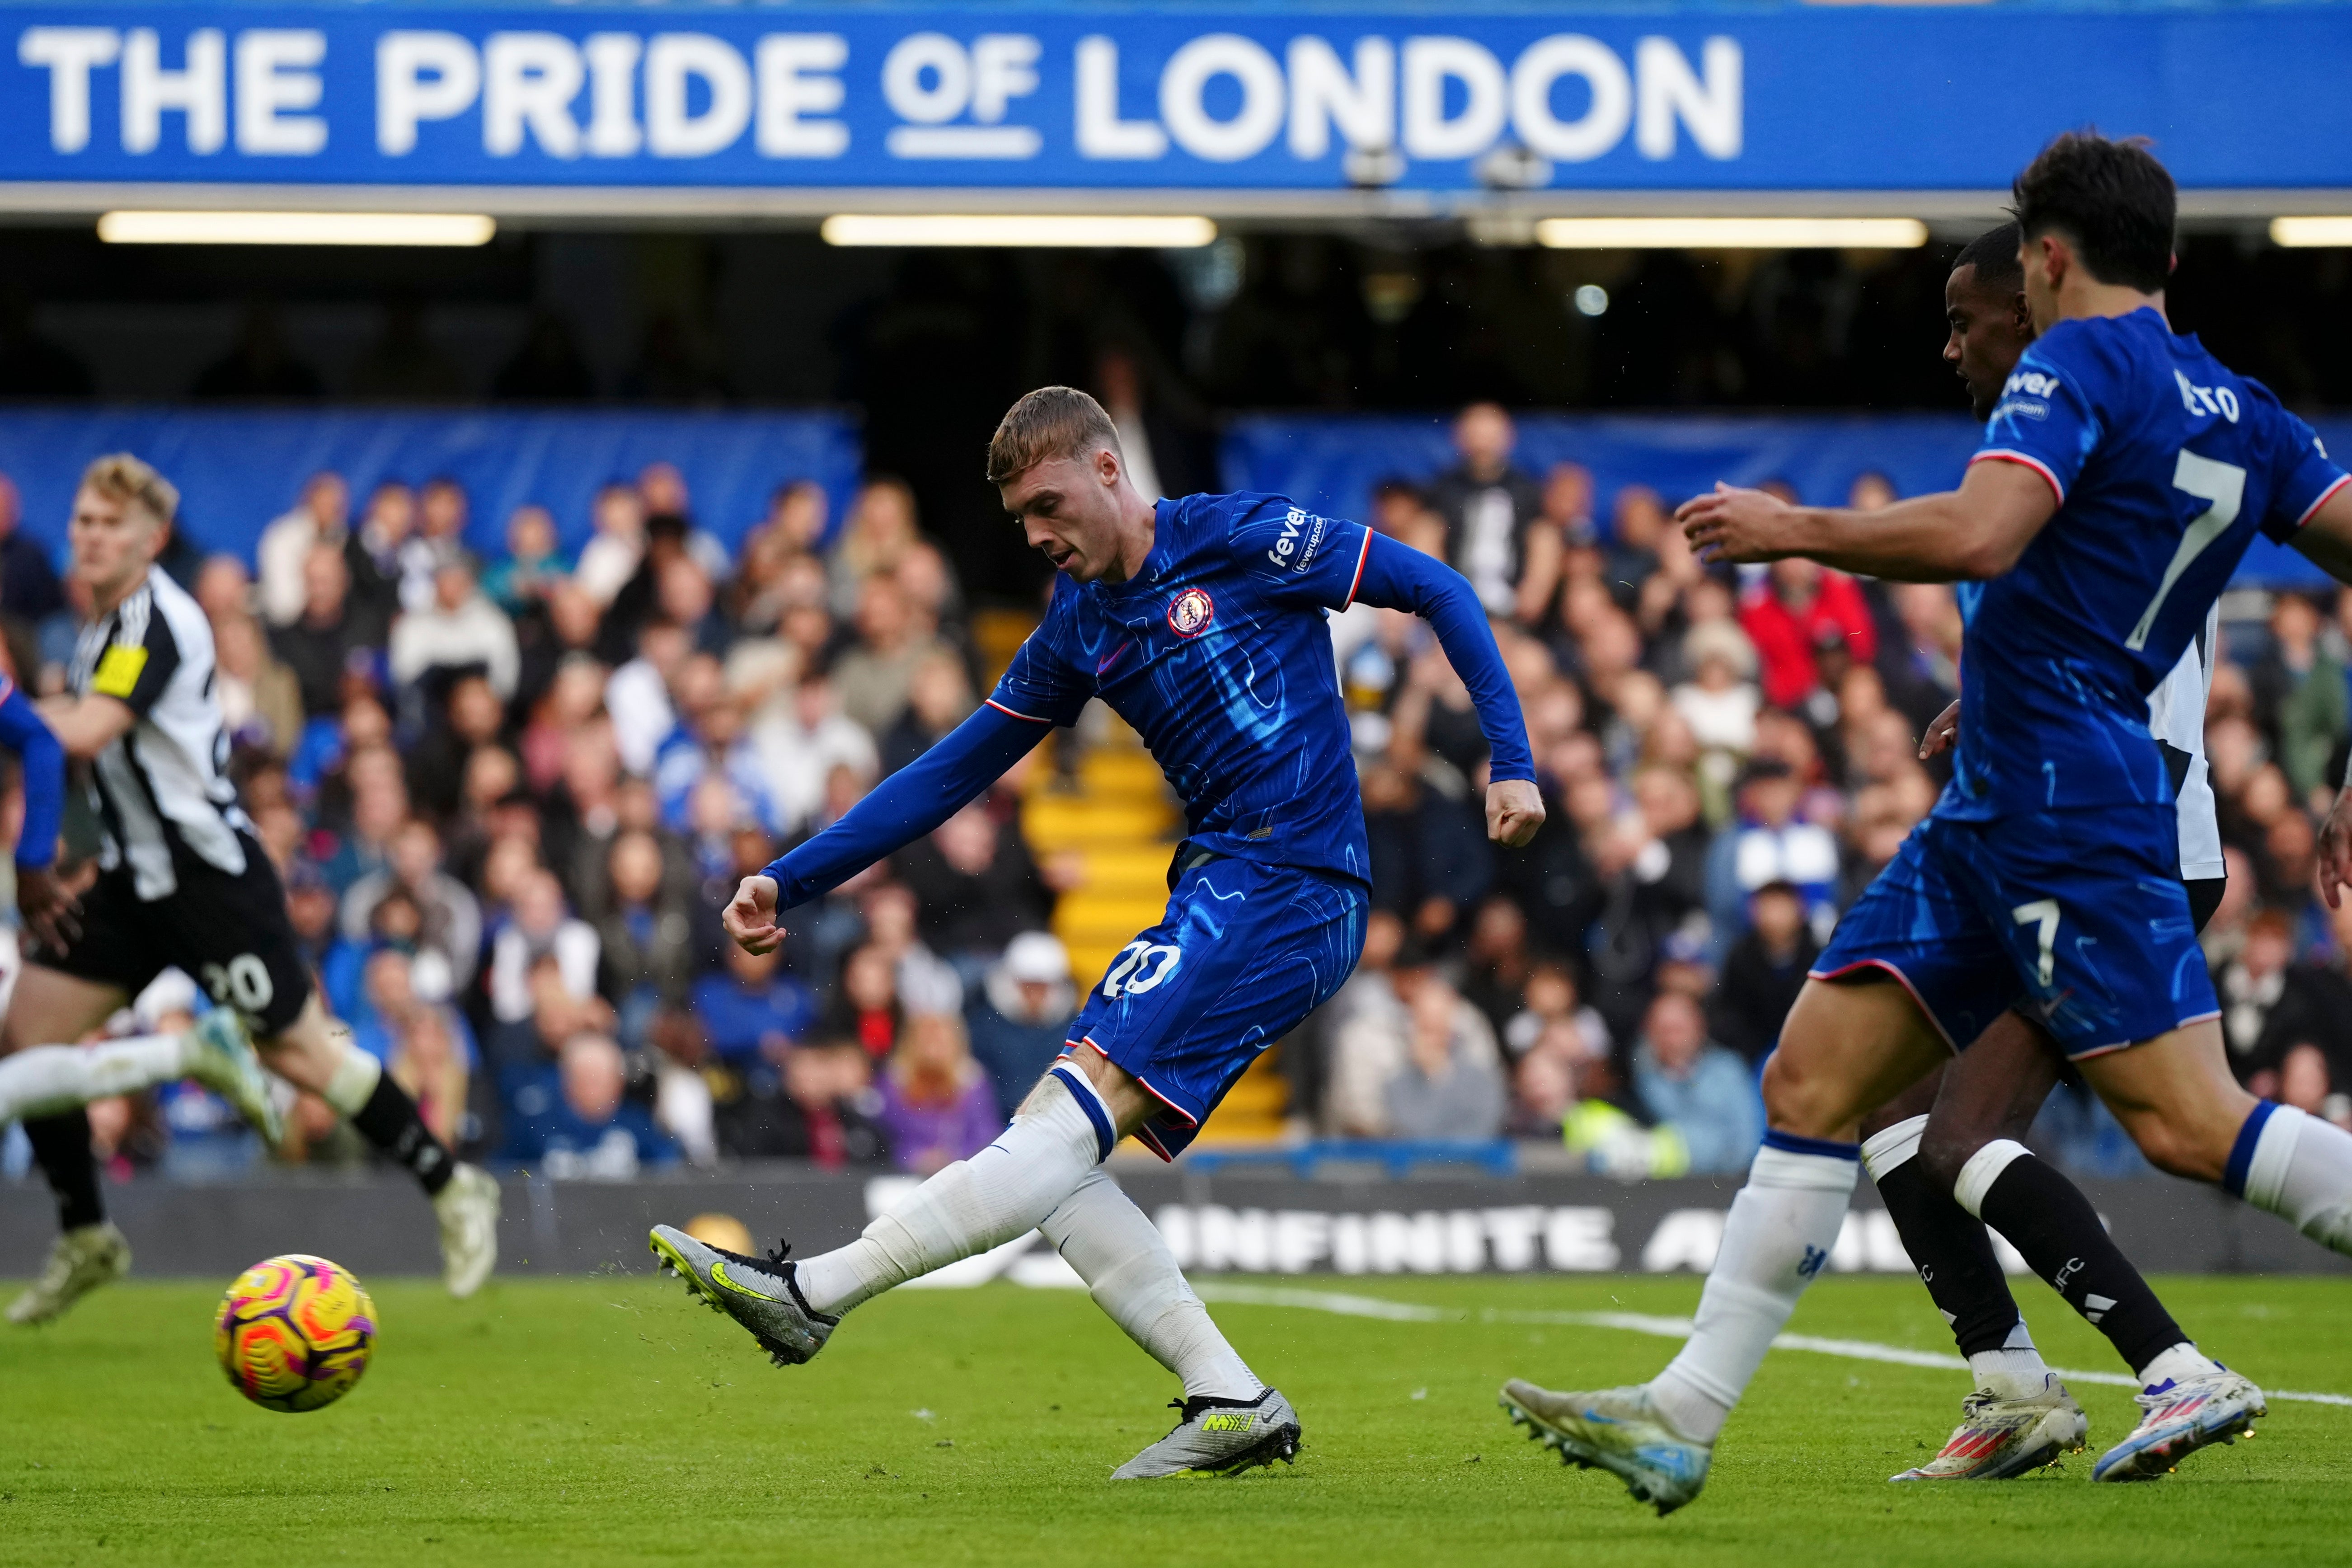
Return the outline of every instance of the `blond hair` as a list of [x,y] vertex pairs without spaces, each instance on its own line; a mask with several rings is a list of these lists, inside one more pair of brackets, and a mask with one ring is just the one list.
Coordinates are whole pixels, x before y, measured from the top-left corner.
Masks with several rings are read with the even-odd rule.
[[1004,416],[990,444],[986,475],[991,483],[1003,485],[1037,463],[1060,458],[1082,458],[1105,447],[1122,457],[1115,424],[1097,401],[1083,391],[1055,384],[1035,390],[1020,398]]
[[80,488],[91,489],[117,500],[140,506],[159,522],[168,525],[174,520],[180,492],[149,463],[130,453],[116,453],[100,457],[89,464],[80,480]]

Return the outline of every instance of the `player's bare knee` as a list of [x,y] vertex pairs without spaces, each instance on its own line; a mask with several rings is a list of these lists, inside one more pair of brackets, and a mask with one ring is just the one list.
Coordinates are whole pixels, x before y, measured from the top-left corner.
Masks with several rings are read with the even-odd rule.
[[2159,1170],[2179,1178],[2216,1184],[2223,1177],[2230,1152],[2227,1139],[2217,1143],[2205,1129],[2196,1126],[2181,1126],[2150,1112],[2121,1119],[2143,1154]]
[[1837,1074],[1808,1065],[1801,1051],[1790,1051],[1785,1045],[1768,1058],[1760,1083],[1769,1124],[1773,1130],[1805,1137],[1835,1139],[1853,1124],[1850,1086],[1840,1081]]

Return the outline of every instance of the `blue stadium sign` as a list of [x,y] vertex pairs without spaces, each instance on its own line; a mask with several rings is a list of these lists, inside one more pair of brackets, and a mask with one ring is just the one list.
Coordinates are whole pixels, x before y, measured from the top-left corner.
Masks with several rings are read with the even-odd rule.
[[1340,192],[1367,185],[1436,201],[1498,182],[1560,193],[1995,191],[2049,133],[2082,122],[2153,136],[2187,186],[2213,192],[2352,188],[2352,105],[2339,77],[2352,52],[2352,10],[2336,6],[1546,10],[1051,10],[699,6],[99,4],[0,7],[12,40],[0,54],[0,182],[59,188],[142,184],[810,192],[977,189],[1087,194]]

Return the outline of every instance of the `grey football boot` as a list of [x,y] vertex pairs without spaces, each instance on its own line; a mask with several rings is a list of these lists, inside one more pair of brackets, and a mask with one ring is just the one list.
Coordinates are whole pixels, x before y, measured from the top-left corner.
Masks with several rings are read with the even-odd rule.
[[1232,1475],[1277,1460],[1293,1464],[1300,1445],[1301,1427],[1296,1411],[1279,1392],[1269,1387],[1252,1402],[1200,1396],[1171,1403],[1181,1415],[1175,1428],[1113,1473],[1113,1479],[1144,1479],[1187,1475]]
[[819,1314],[809,1307],[796,1282],[797,1265],[787,1260],[788,1247],[781,1246],[763,1261],[707,1245],[674,1226],[657,1225],[650,1234],[649,1247],[666,1272],[683,1278],[690,1293],[716,1311],[722,1312],[748,1330],[777,1366],[805,1363],[822,1349],[841,1319]]
[[502,1202],[502,1192],[496,1179],[478,1166],[461,1162],[455,1165],[449,1181],[433,1199],[444,1261],[446,1288],[453,1297],[465,1300],[478,1290],[493,1272],[498,1256],[499,1221]]
[[60,1316],[88,1292],[129,1274],[132,1258],[127,1239],[110,1220],[64,1232],[55,1242],[42,1274],[12,1302],[5,1314],[10,1322],[27,1325],[46,1323]]

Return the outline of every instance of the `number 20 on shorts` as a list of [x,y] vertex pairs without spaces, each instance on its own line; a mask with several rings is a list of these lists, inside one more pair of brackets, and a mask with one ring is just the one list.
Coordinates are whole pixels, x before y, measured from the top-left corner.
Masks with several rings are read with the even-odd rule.
[[217,1005],[233,1005],[247,1015],[257,1015],[268,1008],[274,996],[274,986],[266,965],[256,954],[239,954],[226,964],[205,964],[200,978]]
[[1108,998],[1116,999],[1124,993],[1135,995],[1156,988],[1174,973],[1182,960],[1181,951],[1173,945],[1150,943],[1139,939],[1123,948],[1106,975],[1101,993]]

